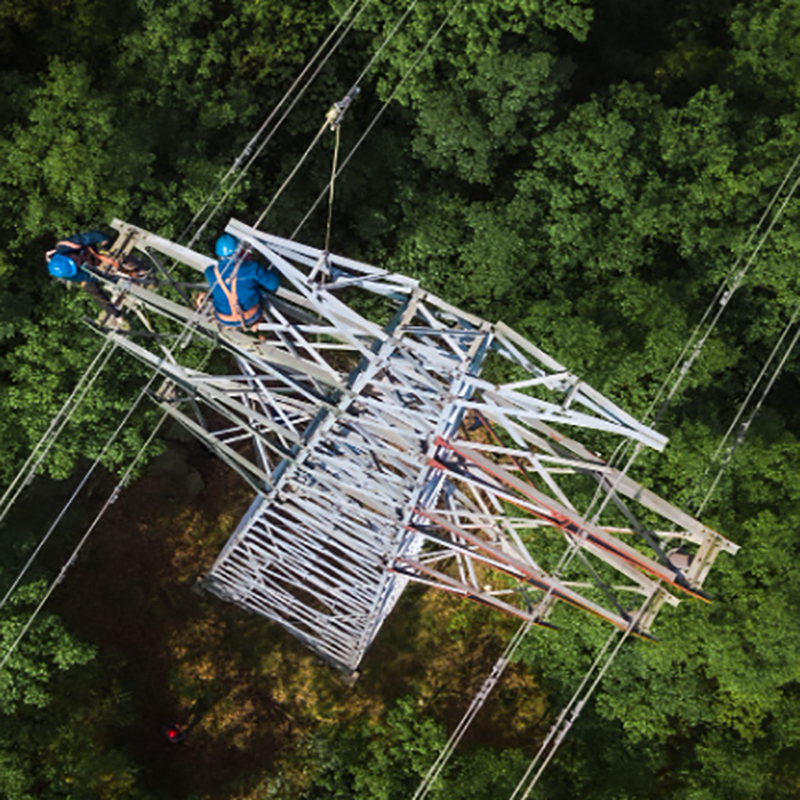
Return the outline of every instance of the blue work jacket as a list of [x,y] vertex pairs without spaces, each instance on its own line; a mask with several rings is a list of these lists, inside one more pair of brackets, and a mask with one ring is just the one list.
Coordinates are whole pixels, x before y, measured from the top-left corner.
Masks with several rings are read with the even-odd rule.
[[[220,260],[217,265],[224,287],[217,281],[214,267],[210,267],[205,270],[205,275],[211,289],[212,300],[217,320],[224,325],[231,326],[252,325],[261,317],[261,292],[273,293],[278,289],[280,282],[278,275],[275,271],[267,268],[255,261],[247,260],[241,263],[237,271],[235,258],[225,258]],[[237,318],[231,306],[228,295],[233,292],[242,315],[241,319]]]
[[[61,240],[56,246],[55,253],[69,257],[77,264],[83,260],[89,254],[88,247],[108,241],[108,235],[97,230],[76,234]],[[92,282],[97,280],[95,276],[80,267],[76,274],[62,279],[74,282]],[[78,248],[70,247],[67,243],[71,243],[79,246]]]

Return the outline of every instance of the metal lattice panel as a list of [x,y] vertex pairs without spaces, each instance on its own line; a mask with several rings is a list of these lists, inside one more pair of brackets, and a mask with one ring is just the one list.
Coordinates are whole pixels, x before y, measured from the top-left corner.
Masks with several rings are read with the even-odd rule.
[[[259,232],[233,220],[227,229],[282,274],[282,289],[267,304],[258,335],[219,329],[209,316],[142,286],[113,284],[128,306],[161,335],[157,341],[110,333],[123,348],[160,371],[167,380],[158,402],[249,480],[259,495],[203,581],[208,590],[280,623],[329,661],[346,670],[355,669],[409,580],[425,583],[544,624],[553,603],[560,599],[624,627],[631,621],[637,595],[659,597],[638,628],[645,632],[661,602],[677,603],[676,595],[703,596],[700,587],[717,553],[737,547],[617,471],[565,432],[582,429],[613,443],[623,438],[661,450],[667,439],[639,422],[505,325],[483,321],[422,290],[415,280]],[[180,364],[176,353],[151,346],[184,337],[188,331],[227,350],[240,373],[213,374]],[[117,221],[119,249],[160,253],[201,272],[213,260]],[[605,513],[615,524],[584,519],[575,507],[596,489],[604,497],[614,488]]]

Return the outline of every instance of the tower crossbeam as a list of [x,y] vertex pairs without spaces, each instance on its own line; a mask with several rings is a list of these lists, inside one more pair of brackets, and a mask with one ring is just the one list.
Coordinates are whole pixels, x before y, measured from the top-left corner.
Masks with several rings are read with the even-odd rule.
[[[624,629],[635,616],[637,595],[675,604],[682,597],[704,597],[701,586],[716,556],[737,546],[617,470],[572,436],[580,429],[594,442],[629,440],[661,451],[667,438],[643,424],[502,322],[493,324],[454,307],[423,289],[411,278],[258,231],[234,220],[226,229],[281,274],[281,289],[266,301],[264,316],[255,332],[219,328],[208,312],[190,307],[154,287],[109,282],[121,301],[159,336],[138,340],[135,334],[106,332],[126,351],[162,374],[166,382],[155,398],[163,408],[243,475],[258,495],[201,582],[204,589],[277,622],[338,668],[354,672],[409,581],[431,586],[544,625],[557,601],[589,611]],[[158,254],[176,262],[175,273],[205,270],[213,260],[117,220],[118,250]],[[159,344],[188,338],[228,353],[222,370],[211,372],[189,363],[191,350],[161,348]],[[575,509],[595,491],[615,496],[604,508],[605,521],[586,519]],[[655,617],[652,611],[639,624],[644,635]],[[675,557],[677,536],[682,558]]]

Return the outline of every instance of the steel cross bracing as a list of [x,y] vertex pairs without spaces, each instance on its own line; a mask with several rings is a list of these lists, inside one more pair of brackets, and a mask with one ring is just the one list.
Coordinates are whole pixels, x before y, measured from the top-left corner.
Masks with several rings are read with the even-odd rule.
[[[576,429],[612,447],[620,436],[661,450],[667,442],[500,321],[494,325],[458,309],[420,288],[416,280],[263,233],[232,220],[226,229],[282,274],[281,290],[267,301],[258,334],[219,328],[207,312],[199,313],[163,291],[116,281],[108,285],[158,338],[106,332],[122,347],[163,374],[165,381],[156,401],[251,482],[258,496],[201,583],[207,590],[278,622],[339,669],[354,671],[409,580],[427,584],[544,625],[556,600],[585,609],[624,629],[641,601],[656,589],[658,598],[639,627],[646,632],[660,603],[677,603],[679,595],[703,596],[701,586],[717,554],[737,547],[612,467],[571,436]],[[117,220],[118,251],[140,250],[202,272],[214,260]],[[182,362],[185,350],[168,345],[187,332],[228,352],[225,372],[201,372]],[[583,518],[576,508],[596,490],[614,497],[604,507],[605,522]]]

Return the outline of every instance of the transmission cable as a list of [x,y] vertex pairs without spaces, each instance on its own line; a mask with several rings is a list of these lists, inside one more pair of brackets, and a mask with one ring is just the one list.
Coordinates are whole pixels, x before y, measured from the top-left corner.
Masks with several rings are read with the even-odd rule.
[[[417,57],[401,78],[387,99],[382,105],[364,132],[349,152],[342,164],[335,173],[337,178],[341,174],[366,138],[380,119],[399,90],[408,78],[412,74],[458,8],[462,5],[463,0],[458,0],[453,5],[444,19],[419,53]],[[297,235],[321,202],[325,199],[328,190],[326,187],[319,195],[303,218],[290,236],[293,241]]]
[[728,441],[738,424],[739,428],[733,442],[728,448],[721,460],[719,469],[703,499],[698,506],[695,516],[702,513],[715,490],[724,472],[744,438],[798,342],[800,338],[800,327],[796,330],[783,355],[773,371],[757,402],[745,421],[739,425],[740,421],[756,390],[784,343],[792,327],[796,325],[800,319],[800,305],[798,305],[758,375],[711,459],[713,463],[719,460]]
[[[657,424],[670,405],[683,381],[702,351],[733,296],[741,286],[762,248],[800,185],[800,176],[794,180],[757,244],[744,263],[740,266],[747,248],[751,245],[800,163],[799,153],[787,171],[758,222],[749,236],[728,277],[721,283],[701,320],[697,325],[644,416],[642,421],[648,421],[657,405],[658,410],[653,417],[653,425]],[[623,479],[643,449],[643,444],[637,443],[626,465],[620,475],[619,480]],[[609,463],[612,467],[632,446],[630,442],[622,442],[616,449]],[[615,494],[616,485],[602,503],[596,517]],[[716,306],[716,312],[706,326],[705,324]],[[666,398],[658,404],[666,391]],[[667,387],[671,381],[672,385],[667,393]],[[596,493],[593,504],[600,495]]]
[[[637,614],[629,623],[613,650],[606,657],[606,653],[620,632],[616,630],[612,632],[598,653],[594,661],[585,674],[578,688],[549,731],[546,737],[511,796],[509,800],[527,800],[530,794],[544,771],[616,657],[626,640],[637,627],[647,608],[657,594],[661,581],[656,586],[640,608]],[[529,783],[525,786],[537,764],[538,769]],[[594,674],[595,676],[591,684],[585,688]]]
[[[258,229],[283,192],[302,166],[328,127],[338,130],[338,122],[332,122],[330,118],[326,118],[326,122],[321,127],[286,179],[281,184],[264,210],[253,225],[254,229]],[[398,31],[411,11],[415,6],[418,0],[413,0],[409,6],[396,23],[349,90],[345,98],[348,102],[342,101],[342,105],[346,109],[359,91],[360,83],[379,56]],[[348,161],[382,113],[382,109],[368,129],[348,156]],[[444,22],[431,38],[421,55],[424,55],[428,48],[438,36],[444,26]],[[445,23],[460,4],[463,0],[458,1],[446,18]],[[346,165],[347,160],[341,168],[334,173],[334,181]],[[389,101],[407,76],[406,74],[389,99]],[[320,197],[324,197],[330,191],[327,186]],[[312,207],[312,211],[318,205],[319,199]],[[305,220],[299,224],[302,226]]]
[[[618,653],[623,642],[634,628],[630,625],[585,695],[575,707],[568,719],[566,715],[570,713],[589,677],[598,667],[600,656],[590,668],[581,685],[552,728],[510,799],[515,800],[541,758],[546,752],[546,757],[519,800],[526,800],[572,725]],[[726,453],[711,485],[695,513],[700,514],[715,491],[722,476],[745,437],[751,425],[800,339],[800,327],[798,327],[763,390],[755,406],[739,428],[736,438]],[[727,442],[743,415],[758,386],[783,345],[791,329],[800,319],[800,306],[798,304],[776,343],[714,455],[712,461],[719,458]],[[658,585],[642,606],[637,616],[638,620],[658,592]],[[615,630],[602,649],[600,655],[607,649],[617,632]]]
[[34,447],[29,456],[0,499],[0,524],[4,519],[21,493],[30,483],[39,467],[99,375],[105,367],[116,349],[116,344],[106,339],[68,398],[51,421],[48,428]]
[[[4,666],[56,587],[60,582],[109,506],[113,503],[121,489],[129,478],[135,465],[140,459],[168,415],[165,411],[160,419],[112,494],[80,541],[67,562],[49,588],[15,641],[0,662],[0,671]],[[149,390],[159,373],[159,367],[156,365],[149,380],[139,393],[118,427],[107,442],[100,455],[91,466],[85,475],[78,488],[62,510],[57,519],[38,546],[13,584],[12,588],[0,602],[1,609],[32,564],[34,559],[61,519],[104,455],[127,423],[136,408]],[[210,291],[204,301],[185,322],[181,333],[173,346],[159,362],[163,363],[172,356],[172,352],[181,342],[181,338],[186,335],[190,337],[194,319],[198,319],[209,301]],[[294,175],[311,150],[310,146],[292,172],[290,178]],[[328,119],[312,144],[312,148],[317,142],[325,128],[330,124]],[[400,25],[395,25],[388,38],[393,37]],[[270,204],[262,215],[262,220],[272,204]],[[387,40],[380,49],[382,50],[388,42]],[[411,7],[418,1],[413,0]],[[358,77],[363,79],[364,72]],[[369,64],[374,63],[374,57]],[[408,10],[402,18],[407,16]],[[361,10],[366,7],[366,3]]]
[[[152,431],[94,519],[83,535],[56,577],[51,583],[39,602],[0,661],[0,673],[3,670],[40,613],[57,586],[61,583],[69,569],[75,561],[79,553],[108,509],[116,500],[121,490],[126,485],[143,454],[150,445],[157,434],[167,415],[165,413],[154,427]],[[125,416],[125,424],[144,395],[140,394]],[[10,591],[0,603],[0,608],[7,601]],[[156,376],[153,374],[148,385],[152,384]]]
[[234,161],[215,189],[211,192],[182,233],[178,241],[182,241],[199,219],[214,197],[237,171],[241,169],[233,184],[226,189],[222,197],[216,204],[205,220],[192,237],[188,245],[192,246],[202,234],[207,226],[247,172],[313,82],[321,70],[336,51],[364,10],[368,7],[372,0],[366,0],[335,43],[298,93],[284,113],[254,153],[242,168],[242,163],[250,156],[259,139],[311,68],[327,47],[351,13],[362,0],[353,0],[329,34],[264,121],[261,126]]
[[[89,389],[108,363],[116,344],[97,367],[109,345],[107,338],[100,350],[50,424],[48,428],[0,500],[0,523],[4,519],[16,500],[30,481],[68,422],[85,397]],[[334,28],[294,81],[290,87],[214,189],[181,235],[179,241],[185,237],[222,186],[239,168],[279,110],[293,92],[361,0],[353,0]],[[228,190],[193,236],[189,243],[191,248],[239,181],[249,169],[291,111],[347,35],[354,24],[372,0],[364,0],[363,5],[311,76],[289,107],[241,171],[235,183]]]
[[[665,402],[661,407],[655,421],[660,418],[715,327],[731,296],[738,288],[800,183],[799,177],[794,182],[757,246],[743,267],[736,272],[744,254],[740,254],[732,271],[734,277],[726,291],[728,279],[722,283],[666,380],[651,405],[648,414],[653,410],[679,365],[680,370]],[[421,800],[426,797],[432,785],[443,769],[468,726],[488,696],[488,692],[484,690],[487,684],[496,685],[507,663],[504,653],[495,665],[489,677],[481,688],[445,747],[440,753],[414,796],[414,800]],[[799,328],[760,399],[757,406],[741,429],[734,444],[727,454],[711,488],[695,514],[701,513],[733,455],[800,337]],[[798,154],[748,239],[745,248],[751,244],[779,197],[800,162],[800,154]],[[637,443],[630,459],[608,491],[600,508],[593,516],[596,521],[643,448],[642,443]],[[791,327],[800,317],[800,306],[798,306],[752,388],[745,403],[748,402]],[[580,540],[573,537],[567,550],[563,553],[554,573],[558,576],[567,568],[580,548]],[[532,626],[526,622],[520,627],[509,645],[515,651]],[[703,325],[722,297],[721,306],[702,338],[697,342],[697,336]],[[603,486],[601,482],[584,515],[584,520],[589,519]],[[742,407],[715,455],[715,459],[744,411]],[[513,795],[513,800],[541,756],[541,750]],[[620,443],[609,463],[625,450],[626,443]],[[320,200],[319,199],[302,221],[293,235],[297,234]],[[601,655],[610,645],[617,632],[615,630],[601,651]],[[611,661],[630,631],[630,625],[611,658]],[[550,589],[538,606],[545,609]],[[552,756],[551,753],[534,780],[534,784]],[[565,718],[571,706],[568,706],[559,718],[559,723]],[[555,727],[548,736],[543,748],[556,733]],[[641,608],[637,620],[650,601],[649,597]],[[569,728],[580,713],[579,709],[569,723]],[[566,729],[559,737],[558,742],[566,735]],[[598,679],[592,687],[589,694],[594,691]],[[689,359],[683,360],[691,348]],[[610,665],[609,660],[600,677]],[[579,692],[585,684],[587,677],[581,685]],[[524,797],[529,795],[532,785]]]
[[427,796],[463,737],[464,734],[482,707],[486,699],[502,676],[506,668],[513,659],[519,646],[535,622],[531,619],[524,621],[509,642],[500,658],[496,662],[490,674],[481,686],[461,720],[414,794],[413,800],[424,800]]

